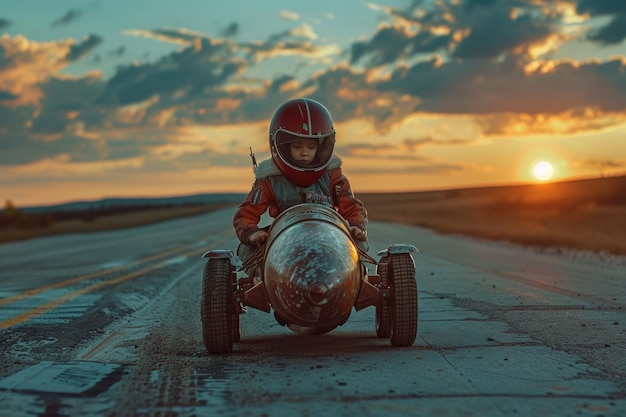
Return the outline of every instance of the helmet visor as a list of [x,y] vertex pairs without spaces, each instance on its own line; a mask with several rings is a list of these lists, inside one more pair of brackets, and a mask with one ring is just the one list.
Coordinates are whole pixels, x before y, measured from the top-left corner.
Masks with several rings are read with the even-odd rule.
[[332,157],[335,141],[335,131],[321,135],[303,135],[281,129],[278,129],[274,134],[274,141],[277,152],[282,161],[289,166],[300,171],[319,170],[326,167]]

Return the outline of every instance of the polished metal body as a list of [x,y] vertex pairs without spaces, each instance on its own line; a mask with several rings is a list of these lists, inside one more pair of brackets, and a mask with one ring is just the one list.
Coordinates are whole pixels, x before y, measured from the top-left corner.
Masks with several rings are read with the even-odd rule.
[[290,208],[277,217],[270,228],[263,264],[263,281],[268,299],[278,318],[285,322],[296,333],[324,333],[333,329],[347,320],[359,294],[364,267],[360,261],[357,247],[350,236],[349,229],[344,219],[335,211],[322,205],[305,203]]

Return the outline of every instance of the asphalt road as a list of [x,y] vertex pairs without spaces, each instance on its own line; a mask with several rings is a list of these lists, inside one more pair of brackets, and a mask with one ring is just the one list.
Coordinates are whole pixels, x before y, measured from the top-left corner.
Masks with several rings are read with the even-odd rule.
[[236,242],[231,226],[232,208],[204,215],[121,231],[51,237],[0,245],[0,416],[356,416],[626,416],[626,258],[580,252],[535,249],[452,236],[443,236],[418,228],[373,222],[369,230],[371,255],[393,243],[411,243],[421,251],[414,255],[419,296],[419,327],[416,343],[408,348],[393,348],[387,339],[376,338],[373,307],[353,313],[346,324],[323,336],[300,336],[277,324],[272,315],[253,309],[241,317],[243,336],[230,355],[209,355],[202,344],[199,301],[205,249],[235,249]]

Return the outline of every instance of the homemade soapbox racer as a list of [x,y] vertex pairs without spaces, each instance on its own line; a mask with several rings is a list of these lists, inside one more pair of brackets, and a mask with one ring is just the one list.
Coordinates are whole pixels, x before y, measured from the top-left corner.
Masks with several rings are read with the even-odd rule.
[[[209,250],[202,256],[207,259],[203,273],[201,300],[201,317],[203,341],[208,353],[229,353],[241,337],[240,316],[251,308],[274,314],[276,321],[298,334],[323,334],[331,331],[347,321],[353,309],[357,311],[371,306],[375,306],[375,329],[378,337],[390,339],[391,345],[400,347],[412,345],[416,339],[418,323],[418,295],[413,254],[418,250],[410,244],[393,244],[378,253],[378,261],[357,246],[357,242],[351,237],[347,223],[337,211],[320,204],[303,203],[284,210],[270,225],[267,242],[243,264],[233,250]],[[371,265],[369,273],[366,264]]]

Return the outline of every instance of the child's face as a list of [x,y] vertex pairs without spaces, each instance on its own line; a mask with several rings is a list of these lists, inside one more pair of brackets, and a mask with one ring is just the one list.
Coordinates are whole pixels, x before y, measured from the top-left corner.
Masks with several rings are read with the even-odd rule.
[[290,144],[290,154],[292,159],[297,162],[301,165],[307,165],[311,163],[315,157],[318,147],[318,139],[310,139],[300,138]]

